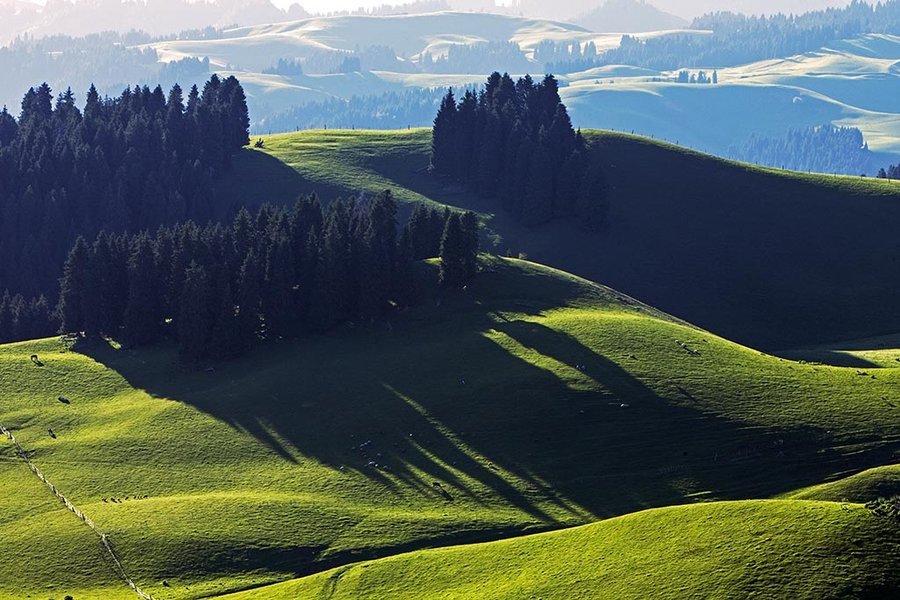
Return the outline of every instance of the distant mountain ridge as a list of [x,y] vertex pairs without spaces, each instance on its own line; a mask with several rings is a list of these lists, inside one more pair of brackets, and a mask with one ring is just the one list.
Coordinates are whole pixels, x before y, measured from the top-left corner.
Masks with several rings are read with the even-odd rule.
[[608,0],[603,4],[574,19],[575,23],[598,33],[633,33],[664,30],[679,29],[689,26],[689,22],[681,17],[665,12],[644,0]]

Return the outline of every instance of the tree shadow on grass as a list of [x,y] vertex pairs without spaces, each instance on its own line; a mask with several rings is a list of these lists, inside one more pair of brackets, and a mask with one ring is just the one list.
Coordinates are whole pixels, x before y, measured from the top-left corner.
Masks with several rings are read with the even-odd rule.
[[[545,529],[700,499],[767,497],[815,483],[830,474],[887,462],[873,452],[852,456],[841,455],[827,433],[818,430],[766,429],[701,411],[687,394],[663,397],[610,358],[596,353],[566,333],[520,317],[497,319],[493,314],[540,316],[540,299],[479,296],[425,315],[428,325],[411,318],[390,331],[346,331],[265,347],[238,361],[220,364],[213,374],[173,370],[174,353],[163,351],[158,361],[139,361],[132,354],[96,344],[81,350],[121,374],[134,387],[190,405],[248,435],[288,462],[314,460],[343,472],[368,478],[374,499],[397,503],[412,490],[437,502],[520,510],[522,529]],[[489,539],[510,528],[506,525],[422,537],[402,546],[406,550],[435,544]],[[357,559],[398,551],[396,546],[360,556],[350,552],[296,565],[295,572],[304,574],[350,557]],[[597,388],[587,392],[578,378],[593,380]]]

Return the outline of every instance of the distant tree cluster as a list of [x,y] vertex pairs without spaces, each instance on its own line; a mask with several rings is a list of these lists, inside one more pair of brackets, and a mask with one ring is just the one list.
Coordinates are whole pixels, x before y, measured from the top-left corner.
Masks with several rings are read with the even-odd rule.
[[546,72],[554,72],[569,73],[587,70],[597,66],[599,54],[595,42],[591,41],[583,45],[580,41],[560,42],[549,40],[544,40],[535,47],[534,54],[534,61],[543,65]]
[[268,74],[292,77],[301,76],[303,75],[303,68],[301,63],[299,60],[293,59],[279,58],[272,67],[270,67],[262,70],[263,74]]
[[421,70],[428,73],[446,73],[450,74],[467,73],[483,73],[492,71],[496,69],[503,69],[515,72],[526,72],[532,68],[533,64],[526,56],[519,45],[514,42],[484,42],[475,44],[458,44],[450,45],[446,55],[435,58],[428,52],[424,53],[420,61]]
[[415,297],[413,263],[417,258],[442,255],[441,278],[446,287],[462,287],[474,274],[478,225],[475,216],[418,208],[398,236],[396,201],[388,190],[370,199],[335,200],[324,209],[315,195],[302,198],[290,209],[264,205],[253,215],[242,209],[231,224],[200,227],[190,221],[173,227],[161,227],[153,237],[146,233],[111,235],[101,232],[92,245],[78,238],[65,263],[58,309],[62,331],[94,337],[106,334],[136,345],[151,343],[165,336],[176,340],[185,359],[234,357],[263,339],[291,338],[308,331],[325,331],[347,321],[371,321],[413,302]]
[[19,119],[0,109],[0,279],[4,286],[28,296],[56,295],[58,271],[73,241],[80,235],[93,237],[99,231],[136,231],[189,219],[204,221],[211,217],[211,184],[215,175],[228,166],[232,154],[247,143],[249,122],[244,92],[236,78],[220,79],[213,75],[201,92],[194,86],[185,100],[180,87],[174,86],[167,97],[161,88],[135,87],[112,99],[102,98],[92,86],[82,112],[69,89],[55,98],[47,84],[29,90],[23,100]]
[[597,60],[597,65],[611,65],[624,64],[660,70],[673,70],[684,64],[732,66],[768,59],[791,56],[818,49],[835,40],[850,38],[869,33],[900,34],[900,3],[896,0],[874,3],[855,0],[844,8],[815,11],[799,15],[785,15],[751,16],[726,12],[717,12],[695,19],[691,26],[694,30],[710,31],[710,34],[676,34],[643,39],[627,35],[623,36],[620,47],[604,52]]
[[434,120],[431,165],[434,174],[460,181],[484,197],[499,199],[503,207],[526,225],[538,225],[563,216],[577,216],[580,224],[591,231],[603,227],[607,213],[606,180],[599,163],[587,147],[581,135],[573,129],[567,110],[560,98],[556,79],[551,74],[536,84],[529,75],[515,82],[508,76],[494,72],[480,92],[467,91],[458,103],[452,90],[448,91]]
[[28,300],[20,294],[11,295],[6,291],[0,299],[0,343],[4,343],[46,337],[53,335],[58,327],[58,323],[45,296],[41,296]]
[[376,95],[354,96],[347,100],[336,98],[300,105],[254,122],[252,129],[260,133],[271,132],[283,132],[308,129],[399,129],[410,127],[420,127],[430,125],[445,93],[443,89],[430,89],[424,88]]
[[731,149],[729,153],[732,158],[761,165],[800,171],[857,175],[864,174],[873,157],[860,129],[848,127],[838,127],[828,124],[819,126],[789,130],[783,137],[770,137],[754,134],[742,146]]
[[677,83],[697,84],[718,84],[718,74],[717,70],[713,70],[711,74],[710,74],[703,70],[693,73],[687,70],[682,70],[677,73],[676,80]]
[[891,164],[887,169],[883,168],[880,168],[876,176],[881,179],[900,179],[900,165],[895,165]]

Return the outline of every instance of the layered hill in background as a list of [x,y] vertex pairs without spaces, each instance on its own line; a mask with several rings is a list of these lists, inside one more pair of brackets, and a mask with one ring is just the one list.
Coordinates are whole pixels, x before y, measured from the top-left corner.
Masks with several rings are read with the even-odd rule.
[[[633,131],[725,156],[732,146],[748,140],[751,134],[781,136],[790,129],[831,124],[860,128],[874,155],[866,170],[870,176],[900,153],[900,116],[888,99],[895,97],[900,80],[895,65],[900,59],[900,37],[875,34],[836,43],[809,54],[727,68],[712,64],[686,64],[672,72],[616,65],[571,72],[560,66],[555,72],[566,86],[561,92],[578,126]],[[471,86],[480,81],[486,69],[542,73],[547,66],[540,53],[548,45],[592,44],[600,51],[618,46],[621,35],[600,34],[566,23],[485,14],[443,13],[402,17],[335,17],[232,30],[219,40],[181,40],[151,44],[163,62],[192,57],[209,57],[211,68],[237,74],[247,89],[263,134],[265,116],[288,110],[298,104],[418,89]],[[320,52],[351,52],[357,47],[389,47],[393,52],[363,65],[363,70],[348,73],[285,75],[262,73],[280,58],[303,59]],[[459,48],[482,48],[511,42],[524,50],[526,62],[489,59],[471,74],[461,71],[421,73],[415,65],[426,55],[437,61]],[[681,83],[677,75],[684,70],[692,74],[717,72],[718,85]],[[639,38],[679,35],[704,35],[703,31],[638,34]],[[416,119],[397,126],[429,124],[432,105]]]
[[[254,132],[262,134],[311,128],[402,128],[430,125],[443,89],[477,85],[492,70],[514,74],[554,72],[565,87],[561,92],[577,127],[620,130],[652,136],[718,155],[754,159],[765,152],[737,152],[754,137],[778,140],[795,131],[826,125],[859,129],[867,146],[865,156],[849,165],[829,160],[820,171],[872,175],[900,159],[900,114],[892,102],[900,86],[900,38],[885,33],[853,34],[845,39],[830,40],[812,25],[827,16],[809,17],[796,36],[819,40],[814,44],[784,42],[774,25],[762,32],[768,44],[784,43],[785,48],[804,48],[760,61],[766,54],[747,40],[724,53],[726,65],[701,58],[714,53],[703,40],[718,35],[703,27],[729,27],[725,17],[695,21],[688,30],[648,4],[632,3],[627,11],[615,0],[588,16],[571,22],[506,14],[458,12],[334,16],[285,20],[300,13],[272,15],[260,9],[258,25],[189,31],[163,40],[143,34],[104,35],[82,40],[55,38],[18,43],[0,51],[0,103],[15,108],[37,72],[55,87],[71,86],[79,98],[93,81],[101,92],[117,96],[130,80],[169,87],[177,81],[184,87],[207,80],[211,71],[238,76],[248,93]],[[840,28],[855,32],[876,29],[879,21],[870,15],[874,25]],[[644,42],[656,44],[646,57],[639,50]],[[622,30],[645,32],[630,34],[623,47]],[[608,57],[603,53],[626,47],[631,49]],[[849,10],[840,17],[842,24],[856,14]],[[779,161],[770,166],[792,166]]]

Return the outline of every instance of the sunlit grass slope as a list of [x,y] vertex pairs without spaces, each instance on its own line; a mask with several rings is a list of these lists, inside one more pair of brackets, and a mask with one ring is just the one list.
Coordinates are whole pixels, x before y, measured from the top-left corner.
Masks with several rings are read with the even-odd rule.
[[900,495],[900,463],[871,469],[837,480],[817,485],[792,493],[788,497],[796,499],[842,501],[863,503],[882,498],[890,498]]
[[65,508],[56,499],[13,452],[3,436],[0,440],[0,479],[2,486],[0,497],[0,537],[3,543],[0,552],[0,598],[61,598],[75,590],[92,597],[116,599],[134,597],[128,588],[118,583],[110,561],[105,554],[97,537]]
[[652,598],[887,598],[900,586],[897,555],[900,549],[895,522],[873,515],[859,505],[845,506],[824,502],[778,501],[749,501],[706,504],[651,510],[569,530],[471,546],[422,551],[341,568],[303,579],[226,597],[230,600],[291,600],[302,598],[392,600],[459,599],[504,600],[540,598],[544,600]]
[[245,203],[292,200],[297,194],[317,190],[325,200],[357,192],[374,193],[389,187],[407,207],[413,202],[435,202],[479,211],[487,221],[485,247],[500,254],[526,254],[529,258],[608,285],[732,340],[771,350],[900,332],[900,312],[891,309],[900,303],[900,237],[900,185],[880,180],[790,173],[729,162],[659,142],[627,135],[598,132],[588,133],[609,178],[611,207],[608,228],[599,234],[585,233],[570,219],[535,228],[523,228],[491,202],[472,196],[427,174],[430,131],[407,132],[314,131],[265,137],[265,150],[245,150],[221,185],[227,199],[220,208],[224,211]]
[[[487,540],[590,522],[647,508],[698,501],[772,497],[867,468],[896,462],[900,445],[900,420],[895,409],[900,370],[885,369],[875,378],[858,376],[856,369],[797,364],[761,354],[682,323],[609,290],[564,273],[522,261],[485,258],[484,271],[466,291],[442,296],[427,290],[420,307],[383,323],[267,346],[242,359],[199,371],[183,369],[172,349],[119,350],[99,344],[68,352],[56,339],[0,346],[0,422],[12,429],[45,474],[111,538],[136,582],[161,598],[197,598],[288,579],[361,560],[432,546]],[[67,582],[84,597],[103,581],[82,575],[68,548],[83,533],[79,561],[98,547],[76,519],[35,487],[29,512],[10,511],[5,528],[15,532],[42,527],[27,543],[48,565],[26,583],[32,591]],[[3,584],[17,585],[19,546],[0,544]],[[422,276],[432,281],[434,265],[426,265]]]

